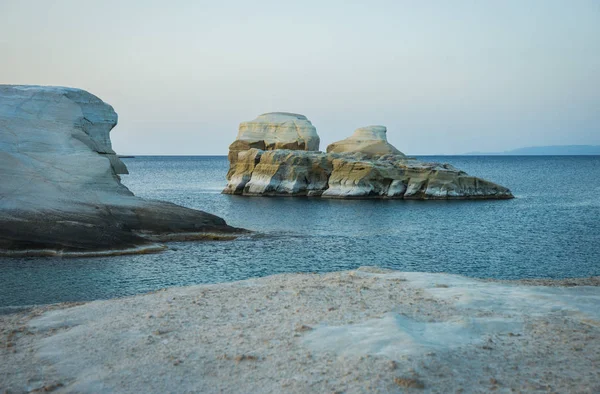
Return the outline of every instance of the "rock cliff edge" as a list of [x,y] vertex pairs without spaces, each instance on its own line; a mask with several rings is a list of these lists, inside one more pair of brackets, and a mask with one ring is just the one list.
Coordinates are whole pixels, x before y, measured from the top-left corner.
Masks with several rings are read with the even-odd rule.
[[0,85],[0,255],[110,254],[153,251],[163,248],[154,242],[170,239],[199,238],[237,232],[219,217],[166,202],[148,201],[135,197],[120,181],[119,174],[127,174],[127,168],[112,149],[109,132],[117,123],[117,115],[111,106],[86,91],[70,88],[54,87]]

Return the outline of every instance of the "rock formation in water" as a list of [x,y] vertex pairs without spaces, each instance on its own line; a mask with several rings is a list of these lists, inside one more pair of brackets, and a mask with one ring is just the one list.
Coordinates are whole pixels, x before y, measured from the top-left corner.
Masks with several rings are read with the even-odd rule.
[[161,248],[155,241],[175,239],[213,237],[238,231],[228,226],[223,219],[207,213],[159,201],[148,201],[135,197],[120,181],[119,174],[127,174],[127,168],[112,149],[109,132],[117,123],[117,115],[112,107],[90,93],[78,89],[53,87],[0,85],[0,254],[11,255],[96,254],[103,254],[153,251]]
[[[282,113],[261,115],[262,121],[250,140],[246,138],[246,132],[256,121],[241,124],[238,139],[230,145],[229,157],[230,167],[227,177],[228,184],[222,193],[255,196],[320,196],[324,198],[365,198],[398,199],[506,199],[514,197],[507,188],[469,175],[447,164],[425,163],[407,157],[387,141],[385,126],[370,126],[357,129],[350,138],[330,144],[326,153],[318,151],[318,137],[314,128],[304,116]],[[279,129],[288,130],[299,119],[311,125],[312,143],[298,143],[300,133],[287,131],[283,133]]]

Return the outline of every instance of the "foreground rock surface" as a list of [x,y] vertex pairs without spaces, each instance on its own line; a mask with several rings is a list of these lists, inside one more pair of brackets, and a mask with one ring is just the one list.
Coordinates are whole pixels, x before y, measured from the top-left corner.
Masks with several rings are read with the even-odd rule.
[[[152,393],[174,392],[289,393],[326,392],[400,392],[418,388],[430,392],[570,392],[589,393],[600,392],[600,309],[600,287],[552,287],[482,281],[454,275],[398,272],[365,267],[354,271],[324,274],[287,274],[232,283],[176,288],[133,297],[74,305],[58,305],[0,317],[0,388],[13,392],[30,391]],[[597,278],[583,283],[599,283]]]
[[154,242],[166,238],[180,237],[199,238],[213,234],[233,233],[236,229],[227,226],[224,220],[213,215],[164,202],[143,200],[134,196],[120,181],[119,174],[127,174],[127,168],[112,149],[109,132],[117,123],[117,115],[112,107],[90,93],[78,89],[53,87],[0,85],[0,254],[8,255],[25,254],[38,255],[63,253],[80,254],[97,254],[156,251],[163,248]]
[[[447,164],[425,163],[407,157],[387,141],[387,129],[383,126],[370,126],[357,129],[350,138],[330,144],[327,148],[327,153],[318,152],[318,141],[307,149],[307,144],[299,144],[297,135],[292,132],[277,133],[279,123],[274,122],[270,127],[263,127],[248,140],[246,123],[241,124],[237,140],[230,145],[229,156],[230,168],[227,175],[228,184],[222,193],[255,196],[309,196],[331,198],[422,199],[503,199],[514,198],[509,189],[491,182],[471,176]],[[278,120],[284,124],[292,123],[300,115],[278,114]],[[277,143],[264,143],[275,139]]]

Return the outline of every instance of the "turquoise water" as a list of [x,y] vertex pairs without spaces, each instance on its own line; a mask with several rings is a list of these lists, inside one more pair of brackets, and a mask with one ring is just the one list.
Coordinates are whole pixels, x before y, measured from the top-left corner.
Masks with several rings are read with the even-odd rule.
[[40,258],[0,259],[0,307],[98,299],[135,294],[166,287],[237,280],[285,272],[319,272],[352,269],[366,264],[408,271],[446,272],[471,276],[511,279],[522,278],[558,278],[600,275],[600,156],[554,157],[451,156],[420,158],[425,160],[447,162],[469,173],[508,186],[517,197],[512,201],[424,201],[327,200],[300,198],[267,198],[220,195],[228,165],[226,157],[140,157],[125,160],[131,174],[123,177],[123,181],[136,195],[146,198],[166,200],[219,215],[232,225],[257,231],[256,235],[233,241],[170,244],[171,249],[161,254],[80,259]]

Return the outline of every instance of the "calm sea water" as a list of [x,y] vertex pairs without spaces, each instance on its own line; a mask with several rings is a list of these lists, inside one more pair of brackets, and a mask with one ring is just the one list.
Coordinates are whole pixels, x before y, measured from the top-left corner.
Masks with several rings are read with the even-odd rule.
[[170,244],[171,249],[162,254],[79,259],[42,258],[0,259],[0,307],[108,298],[145,292],[165,287],[238,280],[284,272],[321,272],[352,269],[366,264],[408,271],[446,272],[471,276],[511,279],[522,278],[558,278],[600,275],[600,156],[576,157],[458,157],[421,157],[425,160],[447,162],[470,173],[510,187],[517,199],[505,201],[415,201],[327,200],[300,198],[254,198],[220,195],[228,165],[226,157],[141,157],[125,159],[131,174],[123,177],[124,183],[137,195],[145,198],[166,200],[219,215],[232,225],[257,231],[256,235],[233,241]]

